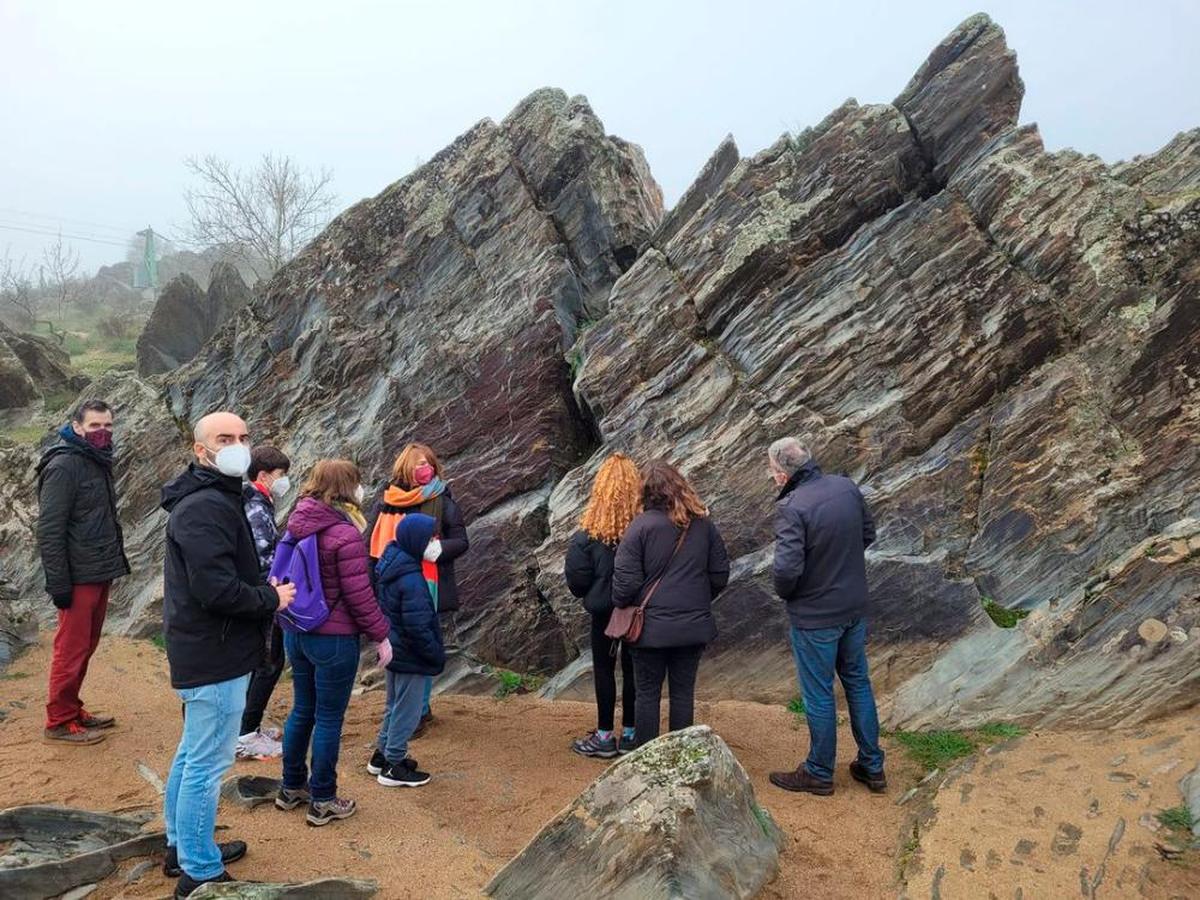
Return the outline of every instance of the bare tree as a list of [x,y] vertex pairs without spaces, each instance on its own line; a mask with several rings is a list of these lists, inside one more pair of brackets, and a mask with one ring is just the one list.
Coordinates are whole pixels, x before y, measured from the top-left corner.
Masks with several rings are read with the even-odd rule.
[[40,323],[46,325],[49,332],[61,345],[65,340],[65,333],[57,331],[53,323],[40,317],[40,297],[34,289],[31,271],[24,258],[19,261],[14,261],[11,256],[11,248],[6,247],[4,257],[0,264],[0,301],[16,312],[21,319],[31,327]]
[[64,244],[60,233],[55,243],[43,250],[43,267],[48,276],[47,287],[55,301],[60,321],[65,320],[66,308],[78,298],[81,286],[77,276],[80,258],[78,253],[72,246]]
[[267,278],[291,258],[328,223],[336,199],[331,190],[332,172],[326,169],[315,172],[301,169],[290,157],[266,154],[255,169],[244,171],[217,157],[189,158],[185,163],[197,182],[185,194],[190,216],[189,238],[201,247],[218,246],[242,262],[260,278]]

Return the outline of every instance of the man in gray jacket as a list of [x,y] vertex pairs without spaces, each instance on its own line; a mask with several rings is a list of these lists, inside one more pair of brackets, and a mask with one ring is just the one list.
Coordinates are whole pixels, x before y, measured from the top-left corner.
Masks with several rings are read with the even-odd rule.
[[875,523],[857,486],[848,478],[823,474],[806,447],[796,438],[782,438],[769,447],[768,464],[771,476],[781,490],[777,500],[776,547],[773,572],[775,590],[786,603],[791,626],[791,639],[810,735],[809,758],[792,772],[771,773],[771,782],[784,790],[832,795],[837,732],[833,682],[835,672],[840,677],[848,703],[853,734],[858,747],[858,758],[850,764],[850,775],[874,792],[885,792],[884,755],[879,745],[879,724],[865,653],[868,597],[864,551],[875,539]]

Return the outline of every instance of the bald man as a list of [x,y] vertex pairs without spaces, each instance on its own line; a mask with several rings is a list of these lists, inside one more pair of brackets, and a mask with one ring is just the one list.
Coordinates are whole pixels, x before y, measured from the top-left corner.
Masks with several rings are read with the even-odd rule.
[[208,414],[194,426],[193,460],[186,471],[162,488],[162,506],[168,513],[164,575],[164,631],[171,681],[185,707],[183,731],[163,798],[168,851],[164,867],[168,875],[179,876],[175,897],[187,897],[203,883],[233,881],[224,865],[244,856],[247,846],[238,840],[217,846],[214,835],[220,780],[233,761],[250,675],[259,664],[264,650],[262,623],[293,600],[294,585],[271,586],[263,582],[256,548],[242,504],[242,482],[250,463],[250,439],[245,422],[229,412]]

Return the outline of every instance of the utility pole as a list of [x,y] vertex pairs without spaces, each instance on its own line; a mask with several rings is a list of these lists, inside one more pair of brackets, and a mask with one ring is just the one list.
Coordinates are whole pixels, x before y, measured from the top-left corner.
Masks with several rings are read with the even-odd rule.
[[157,251],[155,243],[155,233],[149,225],[145,230],[137,232],[137,236],[144,238],[143,258],[141,264],[134,272],[134,287],[138,289],[149,289],[152,293],[156,293],[158,288],[157,258]]

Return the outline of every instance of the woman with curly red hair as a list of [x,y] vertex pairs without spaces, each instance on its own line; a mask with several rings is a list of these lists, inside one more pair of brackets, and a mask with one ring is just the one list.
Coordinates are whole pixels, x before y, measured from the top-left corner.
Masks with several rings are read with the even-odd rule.
[[591,619],[590,632],[598,725],[594,732],[574,742],[572,749],[581,755],[600,758],[612,758],[633,748],[634,735],[635,680],[632,657],[627,646],[621,642],[619,651],[622,671],[622,734],[618,737],[614,730],[617,642],[604,635],[612,612],[612,578],[615,550],[621,538],[639,510],[641,487],[638,469],[625,454],[613,453],[598,469],[579,529],[569,543],[565,565],[565,576],[569,590],[581,600]]
[[672,732],[693,725],[695,683],[700,659],[706,645],[716,637],[716,627],[711,608],[713,599],[728,583],[729,565],[726,548],[700,497],[677,469],[665,461],[654,461],[642,471],[641,500],[644,511],[628,526],[615,555],[612,594],[615,607],[630,607],[646,601],[641,635],[633,646],[636,681],[636,743],[637,747],[658,736],[663,678],[669,679],[669,727]]

